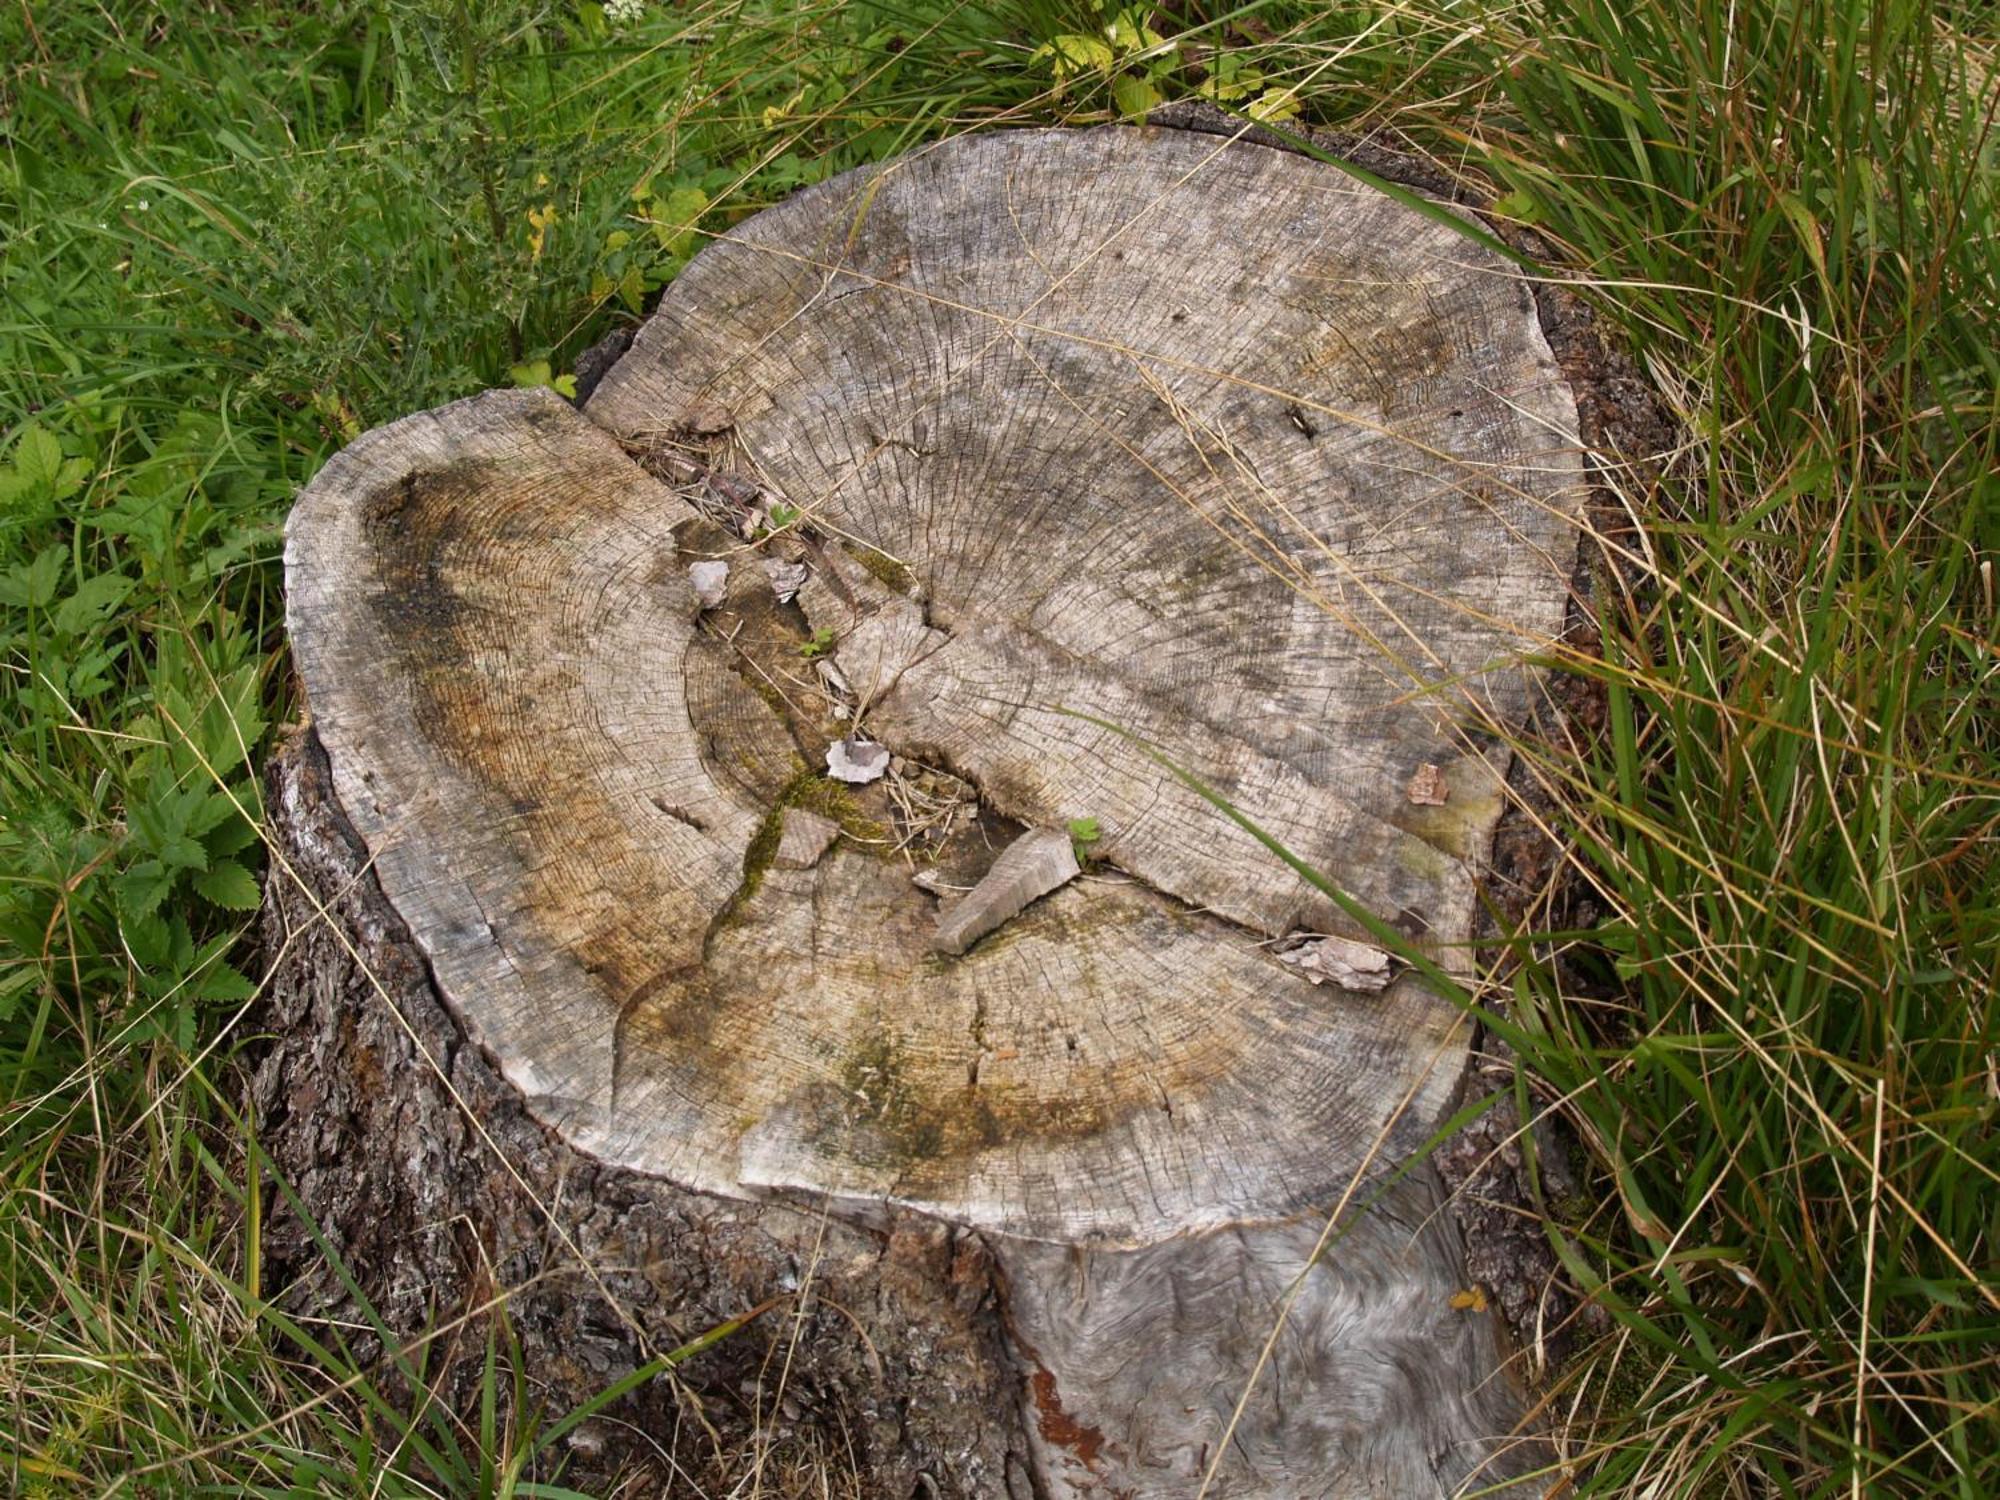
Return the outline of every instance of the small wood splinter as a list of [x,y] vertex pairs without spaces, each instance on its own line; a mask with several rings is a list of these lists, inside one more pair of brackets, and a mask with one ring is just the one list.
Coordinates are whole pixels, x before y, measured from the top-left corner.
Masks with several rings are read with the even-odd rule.
[[942,911],[932,945],[938,952],[955,956],[964,954],[976,941],[1000,927],[1038,899],[1062,887],[1081,873],[1069,835],[1063,830],[1035,829],[1023,834],[1003,851],[985,876],[969,893]]

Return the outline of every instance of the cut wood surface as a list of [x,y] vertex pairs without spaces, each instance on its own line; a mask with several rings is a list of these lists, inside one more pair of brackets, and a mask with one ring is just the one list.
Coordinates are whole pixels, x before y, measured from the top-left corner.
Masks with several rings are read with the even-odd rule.
[[[734,227],[693,261],[579,414],[546,392],[494,392],[369,433],[332,461],[302,496],[288,529],[289,629],[339,800],[457,1022],[564,1148],[703,1196],[828,1206],[860,1225],[905,1209],[987,1235],[1005,1274],[1028,1407],[1066,1381],[1066,1404],[1032,1424],[1044,1489],[1170,1494],[1208,1468],[1272,1315],[1315,1246],[1320,1216],[1426,1139],[1459,1087],[1467,1024],[1403,965],[1347,989],[1280,957],[1307,934],[1375,940],[1164,764],[1168,757],[1448,968],[1462,969],[1506,762],[1490,731],[1525,720],[1534,683],[1523,662],[1561,632],[1583,495],[1574,399],[1543,338],[1531,292],[1502,257],[1325,163],[1178,130],[1114,129],[970,136],[828,181]],[[1492,1341],[1446,1307],[1460,1271],[1420,1174],[1372,1213],[1301,1298],[1273,1368],[1323,1403],[1308,1416],[1252,1409],[1225,1494],[1292,1493],[1301,1474],[1333,1475],[1314,1494],[1451,1492],[1506,1439]],[[1180,1375],[1134,1383],[1132,1337],[1172,1344]],[[829,778],[832,744],[882,761],[876,780]],[[1369,1358],[1405,1375],[1374,1386],[1354,1373]]]

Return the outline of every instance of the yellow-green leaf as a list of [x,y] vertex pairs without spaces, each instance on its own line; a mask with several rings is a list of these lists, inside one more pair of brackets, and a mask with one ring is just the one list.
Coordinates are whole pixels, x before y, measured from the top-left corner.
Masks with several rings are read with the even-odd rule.
[[1113,98],[1121,117],[1133,120],[1142,119],[1164,101],[1159,89],[1144,79],[1128,75],[1115,78],[1112,83]]

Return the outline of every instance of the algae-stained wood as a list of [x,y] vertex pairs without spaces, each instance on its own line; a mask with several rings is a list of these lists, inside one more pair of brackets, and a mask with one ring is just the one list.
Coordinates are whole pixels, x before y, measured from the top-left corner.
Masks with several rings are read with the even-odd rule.
[[[1431,1130],[1456,1086],[1466,1043],[1459,1015],[1405,972],[1377,994],[1318,987],[1276,952],[1294,934],[1369,935],[1178,777],[1163,755],[1450,966],[1468,938],[1504,760],[1485,731],[1525,718],[1531,675],[1522,662],[1559,633],[1583,500],[1572,400],[1513,268],[1446,225],[1357,182],[1335,166],[1169,129],[969,137],[821,184],[733,228],[695,258],[580,415],[545,392],[492,393],[370,433],[303,496],[288,530],[291,637],[336,788],[441,992],[531,1112],[567,1145],[616,1166],[722,1196],[915,1208],[997,1242],[1041,1241],[1154,1256],[1130,1284],[1168,1285],[1178,1262],[1248,1318],[1274,1246]],[[965,944],[938,940],[1004,850],[1039,830],[1090,829],[1086,869]],[[1452,1257],[1435,1245],[1361,1318],[1369,1348],[1387,1348],[1386,1306],[1450,1292]],[[1042,1371],[1086,1372],[1116,1352],[1066,1316],[1034,1329]],[[1432,1433],[1397,1460],[1473,1449],[1475,1402],[1426,1406]],[[861,786],[825,776],[827,746],[880,744],[885,774]],[[1233,1316],[1201,1328],[1218,1391]],[[1181,1478],[1201,1445],[1147,1438]],[[1298,1379],[1339,1362],[1323,1348],[1290,1357]],[[1415,803],[1406,789],[1425,766],[1449,794]]]

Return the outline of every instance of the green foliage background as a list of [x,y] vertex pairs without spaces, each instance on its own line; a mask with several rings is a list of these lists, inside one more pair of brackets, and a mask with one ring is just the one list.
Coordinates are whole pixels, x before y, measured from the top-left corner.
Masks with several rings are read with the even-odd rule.
[[495,1383],[524,1391],[462,1427],[388,1399],[274,1308],[258,1271],[259,1185],[229,1070],[254,988],[261,751],[293,706],[280,627],[278,528],[293,494],[335,447],[367,426],[495,384],[552,381],[607,327],[633,320],[703,240],[801,185],[958,130],[1113,119],[1191,95],[1266,121],[1331,123],[1422,152],[1542,233],[1666,396],[1686,435],[1663,480],[1619,472],[1624,580],[1603,589],[1600,654],[1552,664],[1603,680],[1608,725],[1584,756],[1521,746],[1558,799],[1592,917],[1585,930],[1523,934],[1482,1005],[1507,1004],[1526,1107],[1564,1113],[1588,1149],[1595,1197],[1546,1209],[1565,1267],[1611,1321],[1555,1384],[1580,1494],[1985,1496],[2000,1488],[1995,1269],[2000,1197],[1995,868],[2000,239],[1995,232],[1995,12],[1940,0],[1410,0],[1409,4],[755,3],[652,4],[630,25],[567,0],[18,4],[0,15],[0,1187],[0,1461],[14,1490],[554,1493],[561,1465],[496,1316],[484,1316]]

